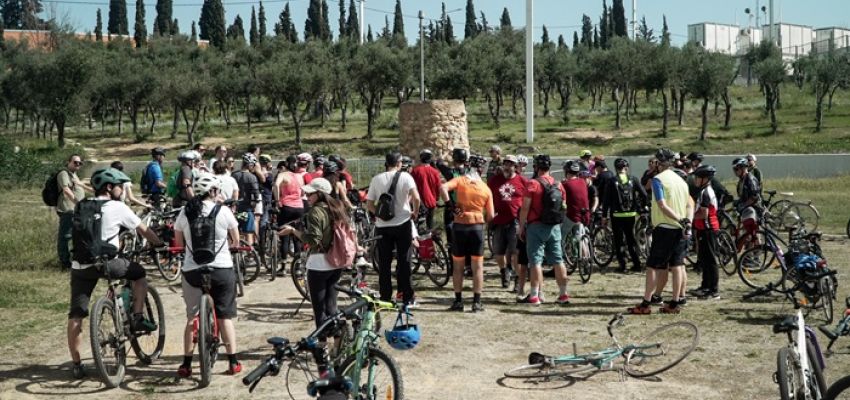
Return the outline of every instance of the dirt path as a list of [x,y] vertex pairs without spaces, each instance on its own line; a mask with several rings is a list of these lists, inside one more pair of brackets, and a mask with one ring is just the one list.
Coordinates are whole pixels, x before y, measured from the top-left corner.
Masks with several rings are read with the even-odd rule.
[[[743,303],[738,299],[746,290],[736,276],[721,278],[724,299],[706,302],[692,301],[680,316],[653,315],[627,318],[627,325],[618,331],[620,338],[639,337],[662,324],[677,320],[691,320],[699,326],[702,339],[696,351],[677,367],[655,378],[642,380],[629,378],[622,382],[618,372],[600,372],[581,379],[555,381],[541,387],[501,379],[505,370],[523,363],[530,350],[553,354],[570,354],[575,341],[579,352],[601,349],[611,344],[605,332],[605,323],[615,313],[634,303],[642,290],[643,275],[595,274],[589,284],[572,282],[573,305],[562,307],[553,304],[555,285],[549,278],[545,292],[550,302],[535,308],[515,304],[513,295],[498,287],[495,267],[488,267],[484,313],[448,313],[450,290],[435,290],[426,277],[416,276],[421,304],[415,316],[423,330],[423,343],[413,351],[404,352],[388,350],[401,365],[406,398],[411,399],[597,399],[757,399],[776,398],[777,385],[772,381],[776,351],[786,340],[771,333],[771,325],[779,316],[793,311],[786,301],[776,298]],[[163,358],[150,366],[135,365],[131,355],[126,381],[119,390],[105,390],[97,380],[70,381],[63,326],[40,334],[40,339],[24,339],[21,346],[5,353],[0,363],[0,399],[52,398],[56,399],[147,398],[188,399],[287,398],[283,377],[267,378],[251,396],[238,379],[223,374],[226,362],[218,362],[211,387],[198,392],[196,379],[179,380],[174,377],[180,356],[183,305],[178,288],[157,281],[167,312],[168,339]],[[239,301],[238,341],[246,371],[254,368],[267,353],[266,337],[277,335],[297,338],[309,332],[313,322],[310,310],[291,315],[300,302],[289,278],[269,282],[260,277]],[[827,380],[831,382],[850,373],[850,339],[844,338],[835,346],[839,353],[828,358]],[[846,242],[827,243],[824,250],[837,270],[846,272],[850,258]],[[848,294],[847,284],[840,285],[839,301]],[[691,288],[697,285],[700,276],[690,273]],[[843,300],[834,306],[837,314],[843,310]],[[93,376],[89,351],[84,356]],[[391,316],[384,316],[384,327],[392,324]]]

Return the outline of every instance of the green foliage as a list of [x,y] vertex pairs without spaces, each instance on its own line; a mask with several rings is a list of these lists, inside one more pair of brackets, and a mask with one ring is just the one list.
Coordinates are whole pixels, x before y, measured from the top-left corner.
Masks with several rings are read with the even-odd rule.
[[102,29],[103,29],[101,12],[100,8],[97,9],[96,18],[96,23],[94,31],[96,41],[101,43],[102,39]]
[[627,37],[628,31],[626,25],[625,9],[624,7],[623,0],[613,0],[611,12],[612,12],[613,32],[614,36]]
[[225,46],[226,32],[224,14],[224,9],[221,0],[204,0],[199,21],[200,33],[200,38],[204,40],[208,40],[212,46],[221,49]]
[[147,38],[147,30],[145,20],[145,6],[143,0],[137,0],[136,5],[134,31],[134,39],[137,47],[142,47],[146,44]]
[[5,137],[0,137],[0,165],[4,166],[0,171],[0,188],[8,189],[13,188],[40,188],[51,174],[56,172],[64,166],[71,154],[79,154],[84,156],[81,148],[75,146],[63,149],[51,143],[34,146],[23,143],[16,143]]
[[128,24],[127,9],[125,0],[109,0],[109,12],[108,17],[107,32],[112,35],[129,35]]

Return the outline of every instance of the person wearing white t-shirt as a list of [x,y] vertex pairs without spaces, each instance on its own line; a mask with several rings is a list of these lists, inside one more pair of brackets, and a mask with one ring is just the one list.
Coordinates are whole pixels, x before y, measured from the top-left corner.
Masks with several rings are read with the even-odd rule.
[[[238,224],[230,208],[219,205],[216,201],[220,188],[219,178],[207,173],[200,173],[193,183],[193,191],[196,197],[189,201],[177,218],[175,224],[175,240],[177,247],[186,247],[184,263],[182,269],[182,289],[186,310],[187,322],[184,333],[184,359],[178,370],[178,376],[185,378],[191,376],[191,364],[194,351],[193,332],[193,321],[198,312],[202,294],[203,274],[200,268],[205,267],[210,269],[211,294],[216,315],[229,362],[228,373],[232,375],[240,372],[242,368],[236,357],[236,335],[233,320],[237,315],[236,302],[236,278],[228,242],[236,244],[240,243],[239,238]],[[217,208],[218,210],[215,221],[214,242],[216,254],[212,262],[200,266],[193,257],[193,247],[190,221],[201,216],[208,216]]]
[[407,256],[413,239],[411,224],[417,219],[417,215],[420,205],[420,199],[415,182],[410,174],[400,171],[401,167],[402,155],[397,152],[391,152],[385,156],[386,171],[375,176],[371,181],[367,196],[367,208],[372,213],[376,213],[376,203],[382,194],[387,193],[391,187],[394,179],[398,176],[394,193],[394,217],[386,221],[376,217],[376,234],[380,238],[377,243],[378,253],[380,298],[384,301],[390,301],[392,297],[391,267],[394,249],[397,255],[397,285],[403,301],[407,304],[413,300],[413,291],[410,276],[410,262]]
[[[135,331],[153,332],[157,329],[156,324],[143,318],[144,299],[147,295],[147,287],[146,272],[140,264],[118,257],[108,260],[102,268],[97,268],[83,251],[75,251],[71,268],[71,296],[67,327],[67,340],[73,364],[72,373],[75,379],[80,379],[86,376],[81,360],[80,353],[82,326],[82,320],[88,316],[91,295],[99,280],[107,274],[114,279],[125,279],[132,282],[133,298],[131,328]],[[135,229],[138,234],[144,237],[154,246],[163,246],[162,242],[133,212],[128,206],[119,200],[123,192],[124,183],[130,183],[130,178],[122,172],[113,168],[108,168],[95,171],[91,178],[91,183],[95,191],[96,199],[87,201],[103,201],[101,208],[101,240],[115,247],[116,253],[119,246],[118,235],[121,229]]]
[[234,178],[231,177],[227,169],[227,165],[225,161],[217,161],[213,164],[213,170],[220,183],[219,197],[222,202],[233,199],[239,199],[239,190],[238,185]]

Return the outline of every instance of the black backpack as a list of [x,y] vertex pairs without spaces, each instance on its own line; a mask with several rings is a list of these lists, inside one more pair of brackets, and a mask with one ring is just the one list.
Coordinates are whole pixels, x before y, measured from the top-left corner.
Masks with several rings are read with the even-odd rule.
[[151,162],[143,169],[140,181],[140,186],[142,194],[151,194],[151,185],[149,181],[149,170],[151,166]]
[[616,212],[625,212],[634,211],[635,209],[634,188],[633,181],[630,176],[625,184],[622,181],[619,176],[616,176],[614,180],[614,184],[617,190],[619,205],[619,209],[612,210]]
[[382,220],[387,221],[392,220],[395,216],[394,200],[397,183],[401,173],[399,170],[394,176],[392,182],[388,191],[380,195],[377,201],[375,215]]
[[62,172],[62,170],[60,170],[50,176],[46,181],[42,190],[42,199],[45,205],[52,207],[56,207],[58,204],[59,196],[61,195],[60,191],[58,187],[58,174]]
[[92,264],[100,257],[114,258],[118,253],[118,248],[108,242],[116,236],[103,240],[102,237],[102,207],[108,200],[85,199],[77,203],[74,211],[73,220],[72,240],[73,244],[73,260],[83,264]]
[[557,184],[550,184],[545,180],[539,177],[537,180],[543,188],[542,199],[542,209],[540,213],[540,222],[547,225],[553,225],[562,224],[564,217],[564,207],[562,193]]
[[215,239],[216,219],[221,207],[221,204],[216,204],[207,216],[203,216],[201,210],[198,210],[197,216],[193,219],[189,220],[192,248],[189,249],[196,264],[201,265],[205,265],[211,263],[215,260],[217,254],[227,242],[225,241],[217,250],[215,246]]

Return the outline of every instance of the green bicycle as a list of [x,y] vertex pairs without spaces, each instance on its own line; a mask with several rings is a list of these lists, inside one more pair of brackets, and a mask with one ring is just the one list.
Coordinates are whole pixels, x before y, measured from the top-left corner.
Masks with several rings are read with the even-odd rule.
[[594,247],[591,243],[591,238],[586,227],[580,222],[573,226],[572,231],[563,235],[562,244],[563,252],[566,263],[568,266],[568,272],[571,273],[578,270],[582,283],[587,283],[592,275]]
[[562,356],[548,356],[534,352],[529,355],[529,363],[512,369],[504,373],[505,378],[526,379],[524,380],[542,379],[547,380],[560,377],[569,377],[576,374],[593,370],[614,370],[614,362],[620,358],[624,358],[622,370],[629,375],[635,377],[646,377],[656,375],[669,369],[681,362],[694,350],[699,341],[699,330],[692,322],[680,321],[661,326],[635,343],[621,345],[614,334],[613,329],[624,324],[623,314],[617,314],[608,322],[607,331],[615,346],[603,350],[584,354],[577,354],[574,343],[574,354]]

